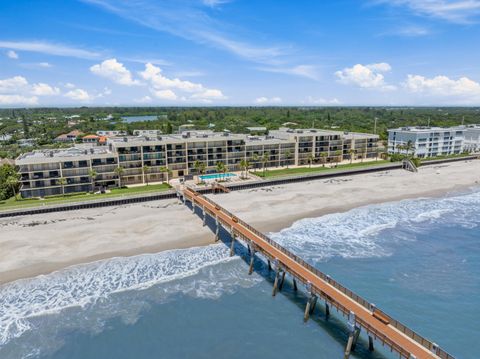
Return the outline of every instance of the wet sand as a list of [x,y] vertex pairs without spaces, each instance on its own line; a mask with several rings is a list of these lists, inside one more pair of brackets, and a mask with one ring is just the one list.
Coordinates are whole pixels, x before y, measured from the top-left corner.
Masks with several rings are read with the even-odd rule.
[[[175,200],[164,200],[138,204],[0,219],[0,284],[18,279],[44,274],[72,265],[119,256],[129,256],[144,253],[155,253],[163,250],[212,244],[215,236],[208,228],[202,226],[201,219]],[[402,170],[393,170],[381,172],[246,190],[219,195],[210,195],[220,204],[264,232],[278,231],[289,226],[298,219],[345,211],[359,206],[411,198],[440,196],[452,192],[463,191],[480,186],[480,161],[462,162],[420,168],[418,173],[412,173]]]

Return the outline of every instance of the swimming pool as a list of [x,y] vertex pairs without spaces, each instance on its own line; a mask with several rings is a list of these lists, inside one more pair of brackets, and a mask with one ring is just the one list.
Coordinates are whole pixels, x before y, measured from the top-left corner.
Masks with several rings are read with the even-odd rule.
[[236,175],[232,173],[226,173],[224,174],[216,173],[214,174],[203,175],[199,176],[200,178],[200,179],[204,180],[217,179],[221,179],[231,177],[235,177]]

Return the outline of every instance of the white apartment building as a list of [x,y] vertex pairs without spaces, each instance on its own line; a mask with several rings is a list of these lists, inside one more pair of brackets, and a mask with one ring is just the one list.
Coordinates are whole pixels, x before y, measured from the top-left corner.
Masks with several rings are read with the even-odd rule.
[[[100,146],[83,144],[69,149],[54,149],[29,152],[18,157],[16,161],[21,177],[22,186],[20,190],[23,197],[41,197],[65,193],[89,191],[94,187],[116,187],[120,182],[125,185],[166,180],[165,167],[170,170],[170,178],[189,176],[197,173],[195,162],[203,162],[207,173],[215,172],[218,161],[224,163],[230,171],[239,171],[241,160],[249,160],[251,168],[274,167],[281,167],[289,165],[306,165],[311,163],[337,162],[351,157],[351,149],[355,150],[356,158],[373,158],[377,156],[378,135],[309,129],[303,130],[283,129],[272,131],[268,136],[253,136],[245,134],[233,134],[229,132],[195,131],[187,131],[177,134],[150,136],[119,136],[108,138],[106,146]],[[115,171],[119,166],[123,169],[121,179]],[[66,178],[66,184],[61,185],[60,178]],[[91,178],[92,171],[96,173],[95,178]],[[146,166],[149,170],[145,174]]]
[[467,152],[480,152],[480,125],[476,124],[472,125],[469,125],[465,126],[465,130],[464,149]]
[[407,150],[403,147],[409,144],[412,146],[409,152],[420,158],[459,154],[464,151],[465,134],[466,130],[464,126],[445,128],[437,127],[406,127],[388,130],[388,154],[406,154]]

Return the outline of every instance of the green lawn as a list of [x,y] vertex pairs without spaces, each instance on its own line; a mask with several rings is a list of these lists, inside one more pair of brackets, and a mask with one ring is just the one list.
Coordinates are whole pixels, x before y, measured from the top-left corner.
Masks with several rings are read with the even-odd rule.
[[466,153],[463,153],[459,154],[443,155],[439,156],[423,158],[421,159],[422,161],[435,160],[447,159],[454,158],[468,157],[473,155],[474,154]]
[[379,160],[377,161],[373,161],[361,163],[343,164],[339,165],[335,168],[330,167],[331,164],[326,164],[325,167],[301,167],[285,169],[273,170],[267,170],[264,175],[261,169],[255,172],[249,171],[254,174],[260,177],[267,178],[283,176],[287,176],[307,174],[312,173],[325,172],[339,170],[354,169],[352,168],[366,167],[382,165],[386,164],[391,162],[384,160]]
[[110,193],[102,194],[82,194],[66,196],[67,197],[59,196],[48,198],[42,200],[38,199],[20,199],[16,201],[13,197],[4,201],[0,201],[0,210],[8,210],[20,208],[36,207],[45,205],[58,204],[82,202],[87,201],[113,198],[146,193],[146,194],[151,193],[165,191],[171,188],[168,184],[164,183],[165,184],[159,184],[126,188],[112,188]]

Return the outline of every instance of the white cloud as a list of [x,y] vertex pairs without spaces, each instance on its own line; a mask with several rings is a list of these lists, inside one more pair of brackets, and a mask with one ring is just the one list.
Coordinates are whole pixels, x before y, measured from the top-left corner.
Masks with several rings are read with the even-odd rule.
[[406,81],[402,84],[407,90],[413,93],[422,93],[427,95],[440,96],[455,96],[480,101],[480,83],[472,80],[466,77],[462,77],[457,80],[453,80],[446,76],[436,76],[432,78],[428,78],[418,75],[408,75]]
[[103,61],[101,64],[97,64],[90,67],[90,71],[95,74],[102,77],[109,79],[118,84],[130,86],[139,84],[138,80],[134,80],[131,73],[123,64],[119,62],[114,58]]
[[329,99],[323,98],[315,98],[311,96],[308,96],[307,100],[304,102],[308,104],[319,105],[338,105],[342,103],[336,98]]
[[74,84],[70,83],[66,83],[64,86],[65,88],[72,89],[76,87]]
[[[199,1],[163,1],[145,0],[141,1],[99,0],[81,0],[99,7],[116,15],[157,31],[166,32],[195,43],[218,48],[250,61],[265,64],[272,64],[287,52],[291,52],[288,47],[264,46],[237,39],[224,31],[232,26],[214,17],[199,5],[203,3]],[[204,0],[203,5],[217,5],[226,1],[222,0]]]
[[152,94],[156,97],[160,99],[167,100],[175,100],[177,99],[177,95],[171,90],[167,90],[162,90],[152,91]]
[[148,103],[152,102],[152,98],[151,97],[147,95],[148,96],[145,96],[141,98],[134,100],[136,103]]
[[207,6],[214,7],[230,2],[232,0],[202,0],[202,3]]
[[270,72],[275,73],[281,73],[290,75],[294,75],[304,77],[315,80],[318,80],[319,76],[317,70],[315,66],[307,65],[299,65],[292,67],[278,67],[274,66],[272,67],[259,67],[258,69],[262,71]]
[[394,89],[396,87],[386,84],[383,73],[391,71],[391,66],[387,63],[374,63],[366,65],[357,64],[352,67],[341,70],[335,72],[335,75],[341,83],[355,85],[361,88],[376,89],[385,91]]
[[82,89],[77,89],[67,92],[64,96],[66,97],[76,101],[87,102],[93,100],[94,97],[92,96],[86,91]]
[[31,93],[34,95],[41,96],[49,96],[61,94],[59,88],[55,87],[53,87],[45,83],[36,83],[38,84],[33,84]]
[[47,68],[53,67],[52,66],[50,63],[46,62],[42,62],[38,63],[39,68],[40,67]]
[[451,22],[460,23],[464,23],[471,22],[472,19],[480,14],[480,0],[377,0],[376,3],[384,3],[389,5],[406,7],[418,15],[437,18]]
[[176,93],[173,90],[179,91],[191,95],[188,97],[182,96],[181,99],[190,100],[208,101],[225,99],[226,98],[220,90],[207,88],[201,84],[177,78],[170,78],[163,75],[161,68],[158,67],[148,62],[145,66],[145,70],[139,73],[142,78],[151,86],[150,90],[155,97],[165,99],[173,100],[178,98]]
[[4,79],[5,80],[0,80],[0,93],[13,92],[18,92],[22,90],[26,87],[28,86],[28,82],[25,77],[19,76],[13,76],[15,77]]
[[269,98],[265,97],[259,97],[254,100],[254,102],[257,104],[278,104],[282,102],[282,99],[279,97],[273,97]]
[[7,57],[11,59],[18,59],[19,57],[19,56],[15,51],[11,50],[10,50],[8,51],[7,52]]
[[214,89],[208,89],[204,91],[203,92],[197,93],[191,96],[191,98],[210,99],[222,99],[226,98],[220,90]]
[[39,41],[30,42],[8,41],[0,41],[0,48],[7,48],[17,50],[41,53],[58,56],[72,57],[86,59],[94,59],[100,57],[101,54],[97,52],[91,51],[56,43],[43,42]]
[[38,96],[50,96],[59,95],[60,91],[57,87],[53,87],[45,83],[30,84],[24,76],[15,76],[7,79],[0,80],[0,103],[2,105],[16,105],[20,104],[27,105],[38,105]]
[[0,95],[0,105],[37,105],[38,103],[38,97],[34,96],[30,96],[16,95],[17,94],[12,95],[8,94],[9,95]]
[[390,34],[409,37],[413,37],[426,36],[431,34],[431,32],[428,28],[420,26],[413,25],[409,26],[406,26],[399,28],[395,31]]
[[172,88],[182,90],[188,92],[194,92],[203,91],[204,87],[200,84],[176,78],[172,79],[166,77],[161,73],[162,71],[160,68],[150,63],[146,63],[144,71],[140,72],[140,76],[151,83],[153,87],[158,89],[165,88]]

